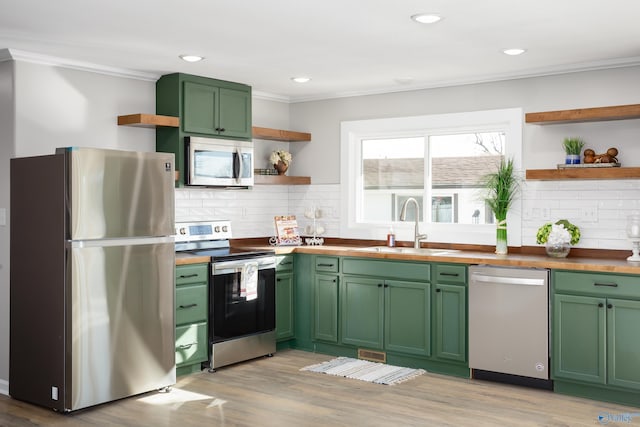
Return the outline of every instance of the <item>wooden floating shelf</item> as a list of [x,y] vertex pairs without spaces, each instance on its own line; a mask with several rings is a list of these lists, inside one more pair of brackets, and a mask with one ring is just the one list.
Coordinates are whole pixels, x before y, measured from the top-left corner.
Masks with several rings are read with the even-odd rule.
[[618,167],[614,168],[577,168],[526,170],[526,180],[555,180],[578,179],[588,180],[591,179],[640,179],[640,167]]
[[302,141],[311,141],[311,134],[309,133],[300,132],[276,129],[267,128],[261,127],[252,127],[252,134],[253,138],[259,139],[281,141],[285,142]]
[[308,185],[312,183],[310,177],[298,176],[274,175],[254,175],[254,184],[257,185]]
[[147,114],[132,114],[130,115],[126,115],[118,116],[118,125],[122,125],[142,127],[153,128],[158,126],[171,127],[179,127],[179,119],[178,117]]
[[539,124],[541,125],[548,124],[575,123],[598,121],[623,120],[630,119],[640,119],[640,104],[632,104],[628,105],[603,107],[555,111],[528,113],[525,116],[525,123]]

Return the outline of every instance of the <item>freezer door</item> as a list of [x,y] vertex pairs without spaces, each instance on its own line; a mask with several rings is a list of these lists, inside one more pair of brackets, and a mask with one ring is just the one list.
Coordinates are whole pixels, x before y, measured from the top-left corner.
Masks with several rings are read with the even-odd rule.
[[68,169],[68,181],[67,185],[69,233],[68,239],[73,240],[172,235],[174,231],[174,155],[166,153],[153,153],[73,147],[59,150],[65,150]]
[[175,383],[175,340],[174,301],[175,253],[171,238],[160,238],[154,240],[170,240],[165,243],[154,243],[125,246],[74,243],[67,248],[71,291],[69,320],[67,324],[67,335],[70,339],[71,358],[67,359],[65,398],[67,410],[74,410],[169,386]]

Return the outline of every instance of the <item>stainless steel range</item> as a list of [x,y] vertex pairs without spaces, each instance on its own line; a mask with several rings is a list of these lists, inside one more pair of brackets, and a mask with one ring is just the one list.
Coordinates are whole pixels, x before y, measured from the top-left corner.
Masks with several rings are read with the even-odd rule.
[[225,220],[176,223],[176,251],[211,257],[211,273],[209,283],[209,350],[208,367],[211,372],[220,367],[266,355],[271,355],[276,352],[275,333],[275,252],[270,250],[260,251],[235,250],[230,247],[231,223]]

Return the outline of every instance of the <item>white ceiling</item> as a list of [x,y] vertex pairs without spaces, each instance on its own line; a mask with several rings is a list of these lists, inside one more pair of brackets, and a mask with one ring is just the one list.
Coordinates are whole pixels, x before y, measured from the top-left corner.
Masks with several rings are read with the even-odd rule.
[[[175,0],[0,0],[0,47],[146,73],[152,78],[172,72],[182,72],[250,84],[256,92],[294,102],[304,100],[415,89],[563,72],[640,64],[640,1],[636,0],[430,0]],[[418,24],[410,19],[411,14],[432,11],[443,16],[443,20],[431,26]],[[177,55],[186,53],[205,55],[206,60],[193,64],[184,63]],[[511,57],[502,54],[501,49],[520,46],[528,50],[523,56]],[[295,84],[289,78],[300,75],[312,77],[311,83]]]

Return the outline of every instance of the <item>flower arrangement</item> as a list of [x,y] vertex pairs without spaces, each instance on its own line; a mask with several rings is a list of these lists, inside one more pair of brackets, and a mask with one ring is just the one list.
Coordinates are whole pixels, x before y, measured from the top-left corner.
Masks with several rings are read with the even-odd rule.
[[273,152],[272,152],[270,156],[270,162],[275,165],[279,162],[280,162],[284,163],[288,168],[290,162],[292,161],[292,154],[285,150],[278,150]]
[[556,221],[556,223],[546,223],[538,229],[536,236],[536,242],[539,244],[548,244],[554,246],[568,243],[574,245],[578,243],[581,236],[580,229],[565,219]]

